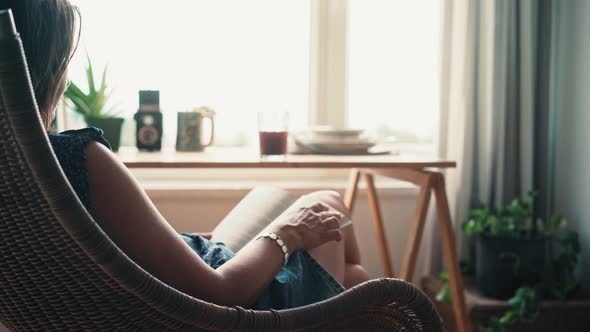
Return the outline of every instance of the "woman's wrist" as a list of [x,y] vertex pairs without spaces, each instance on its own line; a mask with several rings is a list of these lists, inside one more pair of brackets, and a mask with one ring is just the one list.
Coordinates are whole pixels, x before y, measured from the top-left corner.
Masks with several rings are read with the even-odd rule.
[[270,233],[260,234],[256,240],[263,239],[269,239],[275,242],[278,247],[281,251],[281,255],[283,256],[283,266],[286,266],[288,262],[290,256],[289,251],[285,243],[281,237],[275,233],[273,232],[268,232]]
[[279,227],[271,227],[267,228],[265,232],[274,233],[278,235],[284,243],[288,250],[288,254],[290,255],[297,250],[301,249],[299,243],[301,244],[300,237],[295,230],[290,227],[286,225],[283,225]]

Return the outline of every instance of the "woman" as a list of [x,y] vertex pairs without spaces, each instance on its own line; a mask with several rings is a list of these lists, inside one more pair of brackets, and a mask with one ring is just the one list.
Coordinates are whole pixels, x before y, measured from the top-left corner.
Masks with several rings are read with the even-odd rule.
[[[144,268],[164,282],[192,296],[221,305],[238,305],[260,309],[297,307],[325,299],[368,279],[366,272],[360,264],[359,253],[351,226],[342,231],[338,228],[339,220],[347,212],[338,193],[326,191],[306,195],[265,228],[267,236],[254,239],[236,255],[221,244],[209,241],[204,235],[177,234],[158,211],[137,182],[111,151],[100,130],[92,128],[58,134],[49,134],[50,142],[67,177],[81,201],[101,227],[123,251]],[[67,66],[76,47],[76,25],[77,9],[65,0],[0,0],[0,9],[11,8],[24,46],[33,85],[43,122],[49,128],[57,104],[66,87]]]

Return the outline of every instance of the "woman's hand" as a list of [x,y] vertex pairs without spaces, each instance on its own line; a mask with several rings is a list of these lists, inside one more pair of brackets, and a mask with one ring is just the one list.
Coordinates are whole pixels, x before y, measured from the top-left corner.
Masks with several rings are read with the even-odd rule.
[[303,250],[307,250],[312,249],[330,241],[340,241],[343,237],[339,228],[339,222],[343,215],[339,212],[322,203],[316,203],[310,206],[290,209],[280,216],[268,226],[267,231],[277,233],[283,240],[290,251]]

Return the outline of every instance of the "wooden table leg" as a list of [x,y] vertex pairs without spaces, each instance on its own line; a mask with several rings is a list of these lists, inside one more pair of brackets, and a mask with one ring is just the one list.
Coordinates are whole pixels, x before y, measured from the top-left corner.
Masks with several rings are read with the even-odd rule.
[[412,226],[411,232],[407,242],[401,269],[400,278],[407,281],[412,282],[414,275],[415,269],[423,233],[425,222],[432,193],[431,174],[424,174],[418,199],[416,209],[416,218]]
[[374,183],[374,178],[372,174],[365,173],[364,176],[367,186],[368,199],[374,227],[376,234],[379,247],[382,266],[383,267],[384,277],[393,278],[394,274],[391,261],[386,237],[381,214],[378,197]]
[[360,171],[357,169],[352,169],[350,173],[349,182],[345,193],[344,200],[345,205],[348,210],[350,215],[352,215],[353,210],[356,199],[356,195],[359,181],[360,177]]
[[[413,277],[415,265],[421,241],[425,219],[431,194],[434,190],[437,205],[438,219],[441,229],[440,234],[443,247],[443,254],[449,277],[449,285],[451,289],[453,308],[458,332],[471,332],[471,325],[466,306],[463,281],[458,258],[454,234],[443,175],[439,173],[415,169],[402,169],[372,169],[362,170],[365,174],[376,174],[413,183],[422,188],[418,200],[416,221],[412,227],[412,233],[404,256],[401,277],[409,281]],[[376,198],[374,186],[372,191],[368,188]],[[380,243],[380,235],[377,231],[377,239]],[[385,270],[386,265],[382,256],[382,262]],[[371,178],[368,182],[369,188],[373,179]],[[374,218],[374,222],[381,219]],[[369,196],[371,204],[371,193]]]
[[441,234],[443,250],[443,254],[449,278],[449,282],[452,298],[453,309],[457,326],[458,332],[467,332],[471,331],[471,327],[466,307],[463,281],[456,249],[455,237],[452,225],[446,192],[444,178],[440,173],[432,173],[433,177],[433,186],[436,199],[438,214],[438,218]]

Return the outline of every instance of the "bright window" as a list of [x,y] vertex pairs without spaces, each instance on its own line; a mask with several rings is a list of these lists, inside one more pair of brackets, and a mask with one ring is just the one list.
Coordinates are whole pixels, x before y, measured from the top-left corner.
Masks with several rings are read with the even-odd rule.
[[439,121],[439,71],[440,1],[376,0],[350,0],[349,5],[349,77],[348,105],[349,109],[349,126],[368,128],[382,140],[391,135],[399,142],[416,143],[433,149]]
[[[352,127],[366,128],[381,140],[394,136],[403,152],[406,147],[433,154],[439,121],[439,76],[440,0],[420,1],[394,0],[323,0],[327,6],[318,6],[320,0],[170,0],[165,2],[150,0],[72,0],[82,11],[82,44],[71,66],[70,77],[74,82],[84,82],[85,50],[91,55],[97,71],[105,64],[109,63],[109,82],[114,87],[113,102],[128,120],[124,133],[123,144],[135,145],[132,115],[138,110],[138,91],[142,89],[156,89],[161,91],[161,103],[164,114],[164,146],[174,146],[176,134],[176,112],[200,106],[208,106],[216,111],[216,145],[252,145],[256,143],[256,112],[268,110],[288,110],[291,114],[291,127],[298,130],[308,124],[309,105],[348,105],[334,109],[318,107],[309,122],[317,118],[335,119]],[[310,32],[317,33],[324,47],[314,43]],[[348,86],[342,93],[331,93],[331,87]],[[320,66],[310,66],[311,60],[320,54]],[[334,40],[343,40],[345,46],[332,48]],[[310,87],[320,87],[310,97]],[[314,75],[317,71],[328,75]],[[315,115],[331,113],[324,117]]]
[[216,144],[221,145],[251,145],[256,137],[256,115],[257,111],[288,110],[292,116],[291,127],[301,127],[306,124],[308,111],[310,2],[297,0],[282,1],[272,0],[174,0],[163,1],[141,0],[73,0],[82,12],[82,27],[81,46],[70,68],[70,78],[75,82],[85,82],[85,49],[93,60],[95,71],[99,71],[105,64],[109,65],[108,80],[113,88],[112,102],[128,120],[124,133],[124,145],[135,145],[132,117],[138,107],[138,91],[142,89],[161,90],[161,104],[164,115],[164,146],[174,146],[176,137],[176,112],[200,106],[208,106],[216,111]]

